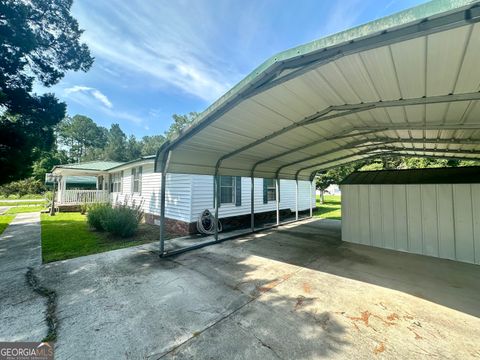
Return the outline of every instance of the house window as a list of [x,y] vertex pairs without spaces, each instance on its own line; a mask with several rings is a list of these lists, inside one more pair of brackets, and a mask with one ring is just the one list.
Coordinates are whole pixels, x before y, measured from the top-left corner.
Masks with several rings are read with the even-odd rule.
[[231,176],[221,176],[220,179],[220,203],[223,204],[231,204],[235,203],[235,177]]
[[133,190],[132,188],[133,193],[141,193],[141,186],[142,170],[142,166],[136,168],[132,168],[132,174]]
[[118,173],[113,173],[112,176],[111,192],[121,192],[122,190],[122,173],[124,172],[116,172]]
[[276,180],[274,179],[265,179],[266,183],[267,197],[267,201],[275,201],[276,199]]

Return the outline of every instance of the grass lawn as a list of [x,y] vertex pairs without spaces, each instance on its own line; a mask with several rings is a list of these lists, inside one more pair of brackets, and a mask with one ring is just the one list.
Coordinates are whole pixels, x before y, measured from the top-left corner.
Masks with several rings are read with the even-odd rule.
[[313,213],[314,217],[341,220],[341,197],[338,195],[325,195],[325,200],[324,204],[320,204],[320,196],[317,196],[316,201],[316,205],[317,207]]
[[22,213],[35,212],[39,212],[45,209],[45,207],[41,205],[37,205],[33,206],[19,206],[13,207],[6,211],[5,214],[15,214]]
[[12,220],[14,219],[15,215],[0,215],[0,234],[4,233],[3,232]]
[[21,199],[28,200],[39,199],[43,199],[45,198],[45,194],[28,194],[20,196],[13,194],[12,195],[6,196],[0,196],[0,201],[3,200],[14,200]]
[[79,213],[58,213],[53,217],[46,214],[41,214],[42,238],[42,257],[44,263],[61,260],[103,252],[111,250],[133,246],[151,242],[158,241],[159,237],[159,232],[158,227],[148,224],[140,224],[137,234],[130,238],[122,239],[113,237],[105,233],[97,232],[90,230],[86,221],[86,216]]
[[4,201],[0,200],[0,206],[19,206],[36,205],[40,205],[45,204],[48,202],[45,200],[43,200],[39,199],[41,200],[22,201]]

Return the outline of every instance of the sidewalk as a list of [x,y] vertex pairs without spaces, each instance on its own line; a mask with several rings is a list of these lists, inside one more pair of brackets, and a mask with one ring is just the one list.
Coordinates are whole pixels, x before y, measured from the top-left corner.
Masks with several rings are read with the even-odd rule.
[[48,330],[44,320],[45,318],[44,312],[46,308],[44,299],[33,291],[27,283],[25,275],[29,267],[38,267],[41,263],[41,236],[40,213],[24,213],[17,215],[0,237],[0,283],[3,287],[0,296],[0,341],[39,341],[46,336]]

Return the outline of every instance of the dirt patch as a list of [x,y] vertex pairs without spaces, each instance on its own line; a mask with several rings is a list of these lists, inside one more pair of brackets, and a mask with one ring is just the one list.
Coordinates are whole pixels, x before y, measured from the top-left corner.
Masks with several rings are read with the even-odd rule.
[[385,350],[385,346],[384,342],[382,342],[376,346],[373,351],[374,354],[377,355],[384,352]]
[[387,320],[392,321],[399,320],[399,318],[398,314],[394,313],[391,314],[387,316]]
[[282,282],[287,280],[293,275],[291,274],[286,274],[281,277],[270,282],[264,285],[258,286],[256,288],[257,291],[261,293],[264,293],[269,291],[275,287]]
[[307,283],[303,283],[303,291],[308,294],[310,294],[312,290],[310,284]]

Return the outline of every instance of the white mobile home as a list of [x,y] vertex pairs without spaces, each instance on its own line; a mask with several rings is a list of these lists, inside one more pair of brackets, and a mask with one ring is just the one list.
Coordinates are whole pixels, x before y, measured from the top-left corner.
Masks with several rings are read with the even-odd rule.
[[344,241],[466,262],[480,264],[480,167],[465,167],[463,168],[448,168],[382,171],[364,171],[353,173],[341,183],[342,196],[342,240]]
[[[55,166],[51,173],[60,177],[57,200],[60,208],[76,207],[84,202],[109,201],[115,204],[141,204],[147,222],[157,224],[160,213],[160,198],[161,174],[153,172],[155,156],[150,156],[126,163],[99,161]],[[169,230],[178,234],[195,232],[197,220],[204,210],[214,211],[214,185],[212,175],[167,174],[166,213],[166,223]],[[220,180],[220,197],[219,218],[225,223],[231,222],[240,223],[250,218],[251,178],[229,176],[222,176]],[[258,217],[272,215],[276,209],[276,195],[275,180],[256,178],[254,187],[255,211]],[[295,192],[295,180],[280,180],[280,210],[287,214],[296,210]],[[66,185],[67,176],[95,176],[97,180],[97,190],[67,190]],[[309,210],[311,205],[315,203],[315,193],[309,181],[299,181],[298,204],[300,212]]]

